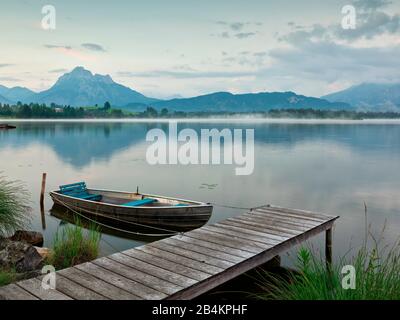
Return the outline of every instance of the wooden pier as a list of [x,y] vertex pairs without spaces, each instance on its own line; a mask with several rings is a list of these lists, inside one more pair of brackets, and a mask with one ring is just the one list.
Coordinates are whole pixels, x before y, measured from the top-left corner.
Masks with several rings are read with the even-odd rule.
[[67,269],[56,272],[56,289],[42,289],[42,277],[26,280],[0,288],[0,299],[19,300],[82,300],[95,299],[127,300],[192,299],[270,260],[277,255],[284,253],[292,247],[322,232],[326,232],[326,257],[328,268],[332,258],[331,242],[333,224],[338,217],[328,216],[311,212],[271,206],[264,206],[238,216],[188,232],[105,257]]

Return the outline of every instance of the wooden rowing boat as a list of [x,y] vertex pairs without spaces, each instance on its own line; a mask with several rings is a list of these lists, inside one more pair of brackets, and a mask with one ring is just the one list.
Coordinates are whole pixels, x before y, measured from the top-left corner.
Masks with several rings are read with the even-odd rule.
[[66,207],[73,212],[78,213],[90,218],[100,219],[104,221],[117,222],[134,225],[136,224],[155,227],[167,230],[177,231],[188,230],[200,227],[206,223],[210,219],[213,208],[211,204],[162,196],[148,194],[144,194],[137,192],[128,192],[93,189],[88,189],[84,182],[61,186],[59,190],[49,192],[55,204]]
[[5,124],[0,124],[0,130],[2,129],[6,130],[11,129],[16,129],[16,126]]

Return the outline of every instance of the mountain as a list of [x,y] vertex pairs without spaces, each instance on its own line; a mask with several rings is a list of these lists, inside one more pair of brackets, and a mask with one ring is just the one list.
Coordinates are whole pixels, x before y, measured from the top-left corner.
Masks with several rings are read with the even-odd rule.
[[362,84],[351,87],[345,90],[327,95],[322,98],[332,102],[343,102],[348,103],[360,109],[368,109],[376,111],[395,110],[400,110],[400,83],[393,84],[377,83],[362,83]]
[[97,104],[102,106],[106,101],[110,102],[112,106],[123,106],[129,103],[148,103],[156,101],[156,99],[149,98],[129,88],[114,82],[109,75],[105,75],[93,74],[82,67],[76,67],[74,70],[61,76],[55,84],[49,89],[34,95],[31,102],[44,103],[49,104],[54,103],[59,105],[84,106],[92,106]]
[[12,103],[12,102],[2,95],[0,93],[0,103],[4,104],[8,104]]
[[218,92],[191,98],[179,99],[175,99],[153,103],[150,104],[157,109],[167,108],[168,110],[192,112],[205,111],[220,112],[218,111],[229,112],[244,112],[265,111],[273,109],[294,109],[309,108],[325,110],[336,110],[351,109],[352,107],[346,103],[332,103],[327,100],[299,95],[292,92],[266,92],[251,94],[234,94],[227,92]]
[[26,88],[17,86],[18,87],[8,88],[4,86],[0,86],[0,94],[11,102],[15,103],[19,101],[28,101],[33,98],[33,97],[36,93]]

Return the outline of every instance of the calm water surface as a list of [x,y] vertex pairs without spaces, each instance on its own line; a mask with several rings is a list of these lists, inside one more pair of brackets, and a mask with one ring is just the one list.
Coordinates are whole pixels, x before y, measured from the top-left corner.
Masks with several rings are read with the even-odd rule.
[[[55,232],[66,224],[51,214],[52,200],[46,196],[45,220],[46,226],[44,230],[38,203],[42,171],[48,173],[47,191],[58,189],[59,185],[85,180],[88,185],[98,188],[135,191],[137,186],[144,192],[242,207],[250,207],[268,203],[288,207],[318,211],[341,216],[334,230],[334,255],[345,253],[351,247],[356,247],[361,244],[365,233],[364,201],[368,208],[368,222],[378,232],[386,222],[385,237],[386,241],[395,241],[400,234],[400,123],[395,122],[387,124],[354,122],[348,123],[310,123],[226,122],[218,123],[197,122],[179,123],[178,128],[192,128],[198,132],[205,128],[255,128],[255,170],[251,176],[235,176],[233,165],[208,166],[204,165],[177,165],[151,166],[147,164],[145,156],[149,144],[145,139],[148,130],[157,127],[167,130],[167,124],[154,122],[16,122],[17,130],[0,131],[0,171],[9,178],[23,180],[32,195],[33,216],[32,228],[45,234],[45,246],[51,246]],[[143,238],[129,239],[125,237],[104,233],[102,237],[101,248],[102,255],[144,244]],[[215,207],[210,223],[240,214],[244,211]],[[321,235],[312,241],[312,245],[318,248],[324,243]]]

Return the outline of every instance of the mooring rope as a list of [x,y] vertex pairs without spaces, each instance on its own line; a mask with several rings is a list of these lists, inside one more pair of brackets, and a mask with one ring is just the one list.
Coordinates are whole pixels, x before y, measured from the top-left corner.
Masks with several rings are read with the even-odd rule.
[[[126,223],[135,225],[154,229],[162,231],[166,231],[169,232],[164,234],[158,233],[145,233],[135,232],[115,227],[105,224],[102,223],[96,220],[94,220],[82,214],[64,202],[60,200],[56,200],[59,202],[67,208],[76,214],[92,222],[104,227],[116,230],[117,231],[123,232],[135,235],[143,236],[147,236],[151,237],[152,236],[157,237],[172,236],[180,233],[180,232],[152,226],[145,225],[138,223],[127,221],[112,217],[106,217],[114,220]],[[89,213],[105,217],[105,216],[97,212],[94,212],[80,208],[80,210],[87,211],[85,212]]]
[[209,203],[212,205],[224,208],[234,209],[243,210],[247,210],[252,211],[265,206],[266,205],[262,205],[254,207],[239,207],[235,206],[225,205],[214,203]]

